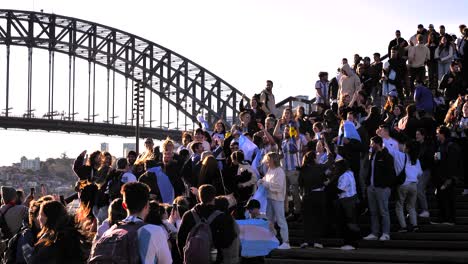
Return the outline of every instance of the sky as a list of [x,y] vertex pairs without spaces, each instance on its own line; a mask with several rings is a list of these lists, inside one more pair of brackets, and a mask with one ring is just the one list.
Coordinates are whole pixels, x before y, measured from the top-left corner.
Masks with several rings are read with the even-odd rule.
[[[107,1],[22,0],[22,1],[2,1],[2,9],[41,11],[74,17],[99,23],[126,31],[153,41],[186,57],[206,68],[249,96],[262,91],[268,78],[274,81],[274,93],[278,102],[291,95],[307,95],[314,98],[314,85],[319,71],[328,71],[332,77],[344,56],[352,61],[353,54],[358,53],[362,56],[370,56],[375,52],[384,53],[396,29],[400,29],[403,37],[407,39],[415,33],[418,24],[439,26],[444,23],[448,32],[459,35],[458,25],[467,22],[468,1],[445,0],[442,7],[440,1],[405,0],[383,1],[368,0],[356,1],[334,0],[328,1],[284,0],[238,0],[234,1],[214,0],[189,0],[165,1],[159,0]],[[59,157],[64,151],[69,156],[76,156],[84,149],[91,151],[99,148],[101,142],[110,142],[110,152],[117,156],[121,155],[123,142],[134,142],[133,138],[111,137],[15,130],[0,130],[0,166],[18,162],[22,155],[29,158],[40,157],[42,161],[49,157]],[[47,64],[40,64],[35,58],[34,83],[47,84]],[[4,98],[5,48],[0,46],[0,97]],[[26,48],[18,48],[14,51],[17,68],[24,67],[26,59]],[[25,84],[24,71],[12,72],[12,82]],[[19,91],[12,99],[12,104],[20,105],[14,109],[23,109],[23,94]],[[66,57],[57,56],[56,68],[65,65]],[[57,109],[67,109],[66,99],[57,103]],[[57,96],[66,96],[63,90],[57,89]],[[4,100],[0,100],[0,107],[5,109]],[[44,56],[39,50],[34,56]],[[44,67],[44,72],[35,69]]]

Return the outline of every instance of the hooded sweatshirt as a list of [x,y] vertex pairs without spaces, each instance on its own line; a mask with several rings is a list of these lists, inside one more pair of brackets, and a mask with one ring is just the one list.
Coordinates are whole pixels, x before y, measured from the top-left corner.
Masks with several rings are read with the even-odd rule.
[[346,65],[343,65],[342,70],[346,72],[347,76],[343,75],[340,79],[339,84],[339,90],[338,95],[340,99],[343,94],[347,94],[351,97],[353,97],[354,93],[360,88],[361,83],[359,78],[354,72],[348,64],[344,64]]

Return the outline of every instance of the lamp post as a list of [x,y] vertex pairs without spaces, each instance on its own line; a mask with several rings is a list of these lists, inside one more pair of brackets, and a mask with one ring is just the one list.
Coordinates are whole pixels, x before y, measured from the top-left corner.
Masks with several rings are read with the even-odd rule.
[[137,156],[139,153],[139,149],[140,127],[140,113],[144,111],[144,103],[145,91],[144,84],[141,80],[137,80],[134,89],[133,97],[134,105],[133,111],[136,119],[135,130],[136,150]]

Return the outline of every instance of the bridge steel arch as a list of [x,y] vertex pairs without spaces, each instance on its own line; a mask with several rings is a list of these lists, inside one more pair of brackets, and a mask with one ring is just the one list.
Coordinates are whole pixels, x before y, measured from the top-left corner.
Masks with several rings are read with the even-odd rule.
[[[88,61],[90,69],[97,64],[106,68],[108,72],[107,124],[114,124],[115,115],[114,102],[109,95],[109,71],[117,73],[125,77],[127,87],[129,81],[142,83],[143,87],[177,109],[176,117],[177,129],[179,125],[179,112],[196,124],[197,114],[203,112],[207,117],[209,124],[221,118],[228,124],[236,120],[238,113],[236,106],[237,101],[241,99],[242,93],[221,78],[187,58],[167,48],[143,38],[118,29],[92,22],[70,17],[47,13],[0,9],[0,45],[6,45],[7,58],[5,62],[9,65],[11,45],[27,47],[31,56],[33,48],[49,50],[49,61],[53,64],[55,52],[69,55],[69,67],[74,70],[75,57]],[[70,72],[69,89],[69,110],[66,118],[70,121],[75,121],[75,81]],[[54,93],[53,76],[51,84],[49,75],[49,119],[54,119]],[[95,104],[90,89],[88,99],[88,114],[87,122],[95,122]],[[6,80],[6,106],[5,117],[9,115],[9,67],[7,67]],[[32,112],[30,89],[32,89],[31,74],[28,70],[28,101],[27,114]],[[145,101],[145,107],[152,107],[152,101]],[[130,125],[126,113],[124,125]],[[187,131],[187,121],[184,127]],[[150,116],[150,127],[152,121]]]

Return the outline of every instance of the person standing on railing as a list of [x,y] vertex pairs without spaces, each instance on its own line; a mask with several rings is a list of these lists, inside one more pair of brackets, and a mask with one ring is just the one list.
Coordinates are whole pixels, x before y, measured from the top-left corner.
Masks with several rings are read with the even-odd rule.
[[276,107],[275,98],[272,91],[273,86],[273,82],[271,80],[267,80],[265,89],[261,92],[260,97],[260,101],[262,104],[262,109],[267,115],[270,114],[277,115],[277,111]]
[[319,78],[315,85],[316,93],[316,104],[321,103],[328,107],[329,103],[329,88],[328,73],[326,72],[319,72],[318,76]]

